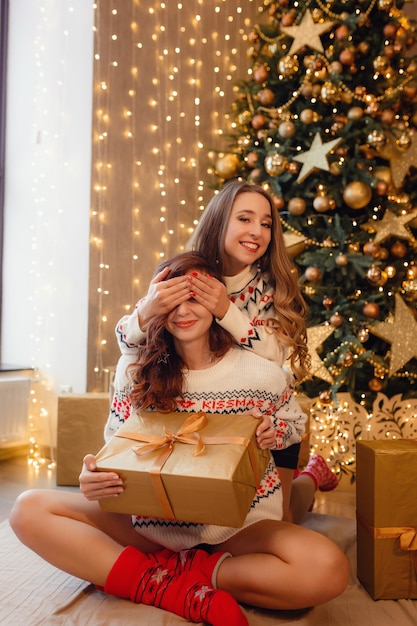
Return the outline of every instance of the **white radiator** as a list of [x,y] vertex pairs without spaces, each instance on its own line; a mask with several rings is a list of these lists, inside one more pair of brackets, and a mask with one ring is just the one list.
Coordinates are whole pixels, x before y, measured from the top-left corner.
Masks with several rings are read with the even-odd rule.
[[0,448],[27,442],[27,432],[31,379],[26,377],[6,377],[0,377]]

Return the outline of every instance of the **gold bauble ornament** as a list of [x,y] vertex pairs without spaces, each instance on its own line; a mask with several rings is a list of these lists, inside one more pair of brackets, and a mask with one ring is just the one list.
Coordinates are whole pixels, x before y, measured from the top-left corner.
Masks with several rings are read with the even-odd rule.
[[280,74],[284,77],[288,78],[292,76],[298,72],[299,66],[298,59],[295,57],[287,55],[282,58],[278,63],[277,69],[279,74]]
[[364,316],[369,318],[372,319],[378,319],[380,314],[380,308],[378,304],[373,302],[367,302],[363,307],[362,312]]
[[390,64],[389,60],[386,56],[382,55],[379,55],[374,58],[373,63],[374,70],[379,73],[383,73],[388,69]]
[[332,326],[339,327],[343,324],[344,320],[343,316],[337,312],[333,314],[332,314],[329,321]]
[[330,65],[329,69],[331,74],[341,74],[343,70],[343,68],[342,64],[338,61],[333,61]]
[[258,130],[265,126],[266,122],[267,121],[265,116],[261,113],[256,113],[252,118],[251,123],[252,127],[256,130]]
[[409,134],[407,133],[402,133],[398,139],[396,139],[395,143],[397,147],[401,152],[406,152],[404,151],[408,150],[411,145],[411,138]]
[[380,247],[377,243],[376,245],[372,240],[367,242],[363,245],[363,253],[366,255],[371,256],[376,259],[379,258],[380,251]]
[[366,276],[369,282],[375,285],[378,283],[381,278],[381,273],[382,273],[381,269],[377,266],[372,266],[366,271]]
[[273,104],[275,97],[275,92],[268,88],[265,88],[258,92],[258,97],[261,104],[265,106],[268,106]]
[[305,108],[307,109],[302,110],[300,114],[300,120],[305,124],[310,124],[316,121],[316,117],[315,112],[311,109]]
[[364,112],[362,108],[358,106],[354,106],[349,109],[347,115],[349,119],[356,121],[360,120],[363,116]]
[[283,197],[282,196],[278,196],[275,194],[271,194],[271,197],[274,203],[275,208],[279,211],[283,209],[285,205],[285,202]]
[[405,244],[399,241],[397,241],[390,247],[390,251],[393,256],[397,258],[404,258],[407,254],[407,248]]
[[413,279],[415,280],[403,281],[402,286],[403,289],[405,294],[408,301],[413,301],[411,302],[417,301],[417,279]]
[[288,162],[286,157],[284,155],[277,153],[266,156],[264,161],[264,165],[265,169],[270,176],[277,176],[283,173],[285,170]]
[[390,265],[387,265],[384,270],[387,275],[388,279],[391,279],[395,277],[397,272],[396,268],[394,266]]
[[324,296],[324,297],[322,301],[323,307],[328,311],[334,306],[336,302],[335,298],[328,296]]
[[377,378],[373,378],[369,380],[368,385],[369,389],[374,392],[380,392],[383,386],[383,382],[381,381],[382,380]]
[[395,112],[391,109],[386,109],[382,111],[381,111],[379,116],[381,121],[383,124],[392,125],[395,119]]
[[292,197],[288,202],[288,210],[291,215],[298,216],[303,215],[306,210],[306,203],[304,199],[300,197]]
[[305,81],[302,85],[300,89],[300,91],[303,97],[308,98],[312,97],[313,90],[313,86],[311,82]]
[[320,213],[322,213],[326,212],[331,209],[330,208],[329,198],[326,196],[316,196],[313,200],[313,206],[316,211]]
[[348,257],[347,255],[343,253],[339,253],[336,257],[335,262],[338,267],[343,267],[347,265],[348,263]]
[[291,138],[295,133],[296,128],[294,123],[288,120],[281,123],[278,128],[278,132],[281,137],[286,138]]
[[263,65],[256,67],[253,72],[253,76],[254,80],[258,83],[262,83],[266,81],[269,77],[269,73],[267,69],[264,65]]
[[381,149],[385,146],[387,140],[385,135],[383,131],[377,129],[373,129],[367,136],[367,140],[368,144],[377,150],[377,151]]
[[227,154],[217,160],[215,166],[216,171],[219,175],[225,179],[229,179],[235,177],[239,169],[239,159],[237,155],[231,154]]
[[259,156],[257,152],[252,151],[252,152],[247,153],[245,157],[245,161],[249,167],[254,168],[258,162],[259,158]]
[[341,50],[341,51],[339,55],[339,61],[344,65],[351,66],[354,64],[355,58],[355,52],[353,47],[349,48],[350,47],[346,47]]
[[362,181],[353,181],[346,186],[343,192],[343,198],[346,204],[351,208],[356,210],[364,208],[371,201],[372,195],[372,190],[370,186],[366,183]]
[[314,282],[318,281],[321,277],[322,275],[321,271],[318,267],[314,266],[311,266],[307,267],[304,274],[306,279],[310,282]]
[[336,102],[338,94],[338,89],[335,84],[327,80],[322,86],[321,91],[321,97],[324,102],[332,103]]
[[354,361],[354,357],[352,353],[353,352],[347,351],[341,358],[341,364],[346,367],[351,367]]

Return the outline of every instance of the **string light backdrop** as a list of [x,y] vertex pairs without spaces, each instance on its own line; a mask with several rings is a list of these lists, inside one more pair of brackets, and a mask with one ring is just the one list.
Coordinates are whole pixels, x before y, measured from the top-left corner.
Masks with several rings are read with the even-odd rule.
[[225,143],[221,139],[233,97],[233,84],[247,72],[247,34],[259,15],[259,0],[189,0],[182,2],[149,2],[114,0],[95,4],[95,55],[93,95],[93,130],[89,316],[88,391],[106,390],[108,381],[107,370],[116,364],[119,354],[114,335],[114,326],[120,317],[131,310],[137,300],[145,293],[155,267],[159,261],[183,250],[201,211],[213,193],[208,184],[210,165],[209,150],[221,150]]

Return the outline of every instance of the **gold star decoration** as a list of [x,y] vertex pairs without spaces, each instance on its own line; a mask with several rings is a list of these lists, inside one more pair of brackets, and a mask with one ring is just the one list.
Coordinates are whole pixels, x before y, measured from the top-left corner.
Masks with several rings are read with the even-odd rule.
[[313,327],[307,328],[307,335],[308,351],[311,358],[311,375],[321,379],[331,384],[334,382],[333,378],[330,373],[324,365],[317,352],[317,350],[321,348],[321,344],[334,332],[335,328],[329,325],[320,325]]
[[395,309],[394,320],[391,322],[382,322],[374,325],[370,325],[369,330],[378,337],[386,341],[391,344],[391,354],[389,376],[391,376],[407,363],[412,357],[417,358],[417,344],[416,340],[417,334],[417,322],[411,310],[405,303],[399,294],[395,295]]
[[281,27],[281,31],[293,38],[293,42],[289,51],[289,55],[293,55],[298,51],[305,47],[309,47],[320,52],[324,52],[324,48],[320,39],[320,35],[329,30],[334,24],[334,22],[326,21],[328,22],[316,23],[314,20],[310,10],[307,10],[303,16],[299,25],[286,27]]
[[414,238],[412,232],[406,226],[407,223],[417,218],[417,210],[415,210],[410,213],[403,215],[397,215],[388,209],[386,209],[383,217],[380,221],[375,220],[371,220],[362,225],[363,229],[369,232],[377,232],[373,241],[376,244],[384,241],[390,237],[396,237],[412,241]]
[[298,256],[305,248],[307,244],[307,240],[304,236],[288,231],[286,231],[283,233],[285,245],[287,252],[291,258]]
[[407,150],[399,150],[392,135],[387,135],[387,142],[384,148],[378,153],[390,162],[390,167],[394,186],[398,189],[402,187],[404,179],[408,172],[411,166],[417,167],[417,132],[410,135],[411,144]]
[[298,184],[299,183],[303,182],[315,168],[329,171],[329,165],[326,156],[328,154],[342,141],[342,138],[337,138],[328,142],[323,145],[320,133],[316,133],[311,144],[310,150],[299,155],[294,156],[293,159],[304,164],[297,179]]

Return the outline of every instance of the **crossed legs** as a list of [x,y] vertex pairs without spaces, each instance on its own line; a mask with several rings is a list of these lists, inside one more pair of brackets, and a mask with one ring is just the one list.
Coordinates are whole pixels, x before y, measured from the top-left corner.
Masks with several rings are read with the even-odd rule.
[[[234,557],[223,560],[217,570],[217,588],[226,591],[239,602],[270,609],[294,609],[310,607],[327,601],[343,592],[348,582],[349,570],[347,559],[335,544],[320,534],[290,523],[265,520],[242,530],[229,540],[218,546],[213,546],[213,551],[230,552]],[[13,508],[10,519],[13,530],[23,543],[56,567],[103,588],[114,565],[127,546],[132,546],[146,555],[160,550],[160,546],[149,541],[134,530],[130,516],[103,512],[98,503],[88,501],[80,494],[54,490],[32,490],[21,495]]]

